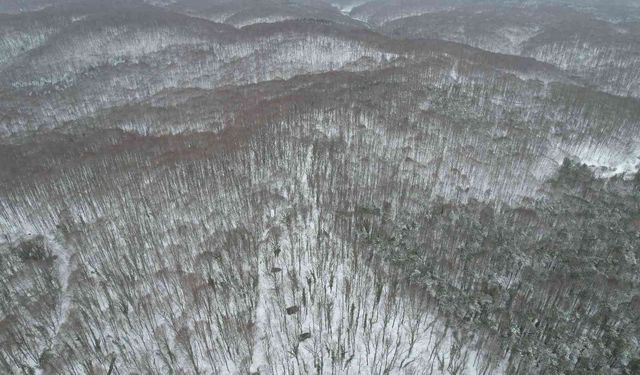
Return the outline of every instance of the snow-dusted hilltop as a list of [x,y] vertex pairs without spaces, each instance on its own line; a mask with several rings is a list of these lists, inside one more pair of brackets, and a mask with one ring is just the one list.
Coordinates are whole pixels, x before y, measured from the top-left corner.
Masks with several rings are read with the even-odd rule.
[[143,1],[11,0],[0,3],[0,286],[0,374],[636,374],[640,369],[640,265],[640,66],[639,11],[632,1],[588,1],[290,0],[147,0]]
[[[384,32],[397,37],[410,38],[437,38],[461,43],[498,53],[526,56],[552,64],[590,85],[594,85],[603,91],[618,95],[640,97],[640,9],[631,2],[615,4],[543,1],[524,6],[520,3],[488,1],[479,3],[469,2],[451,6],[423,9],[426,3],[420,3],[420,10],[413,13],[401,13],[390,19],[376,19],[375,13],[370,15]],[[390,14],[382,9],[374,8],[381,14]]]

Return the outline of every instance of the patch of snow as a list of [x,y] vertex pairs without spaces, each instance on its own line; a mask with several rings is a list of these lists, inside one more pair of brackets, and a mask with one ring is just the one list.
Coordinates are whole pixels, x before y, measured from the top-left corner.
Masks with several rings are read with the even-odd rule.
[[294,18],[292,17],[286,16],[277,16],[257,17],[234,22],[226,20],[225,23],[229,23],[238,28],[242,28],[248,26],[263,23],[275,23],[284,21]]
[[[615,148],[585,144],[571,146],[561,145],[554,148],[547,156],[548,163],[546,163],[545,173],[541,173],[541,176],[548,176],[552,174],[558,166],[562,164],[564,158],[574,159],[590,168],[597,178],[610,178],[616,176],[621,176],[625,179],[632,179],[637,172],[640,171],[640,142],[632,143],[625,147],[619,147]],[[555,164],[555,168],[551,166]]]
[[368,2],[366,1],[356,1],[351,3],[343,4],[339,4],[333,3],[332,6],[333,6],[339,10],[342,14],[349,16],[353,10],[354,9]]
[[610,178],[618,175],[622,175],[624,179],[632,179],[636,173],[640,170],[640,151],[636,155],[632,155],[616,157],[612,157],[605,153],[598,153],[577,155],[579,160],[590,168],[598,178]]

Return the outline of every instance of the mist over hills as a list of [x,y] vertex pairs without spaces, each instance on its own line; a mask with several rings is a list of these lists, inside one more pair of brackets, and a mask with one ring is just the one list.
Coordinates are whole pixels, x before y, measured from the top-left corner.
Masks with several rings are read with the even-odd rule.
[[0,3],[0,279],[0,372],[14,374],[630,374],[640,372],[640,172],[640,9],[634,1],[416,1],[149,0],[145,1],[10,0]]

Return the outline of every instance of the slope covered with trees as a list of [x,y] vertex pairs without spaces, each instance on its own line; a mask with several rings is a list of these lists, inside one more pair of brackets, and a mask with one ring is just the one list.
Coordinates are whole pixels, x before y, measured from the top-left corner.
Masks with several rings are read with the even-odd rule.
[[[188,1],[119,3],[23,1],[0,16],[0,94],[0,346],[0,372],[11,374],[354,374],[635,374],[640,368],[639,324],[640,192],[640,101],[612,80],[611,87],[587,82],[568,67],[532,54],[506,55],[443,32],[431,38],[404,38],[430,16],[397,17],[377,2],[319,5],[272,1],[256,8],[250,3]],[[512,21],[523,27],[541,10],[536,4]],[[355,16],[366,11],[396,19],[390,22]],[[499,33],[478,22],[463,21],[496,38]],[[259,18],[285,11],[287,20]],[[550,28],[522,42],[542,40]],[[406,4],[398,8],[408,14],[419,11]],[[594,29],[593,33],[607,39],[606,30]],[[612,61],[627,64],[616,54]]]

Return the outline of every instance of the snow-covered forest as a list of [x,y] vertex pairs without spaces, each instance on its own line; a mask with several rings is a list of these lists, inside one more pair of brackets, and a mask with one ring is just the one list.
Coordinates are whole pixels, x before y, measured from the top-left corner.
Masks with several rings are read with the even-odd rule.
[[0,374],[640,374],[640,7],[631,0],[446,1],[442,0],[139,0],[0,0]]

